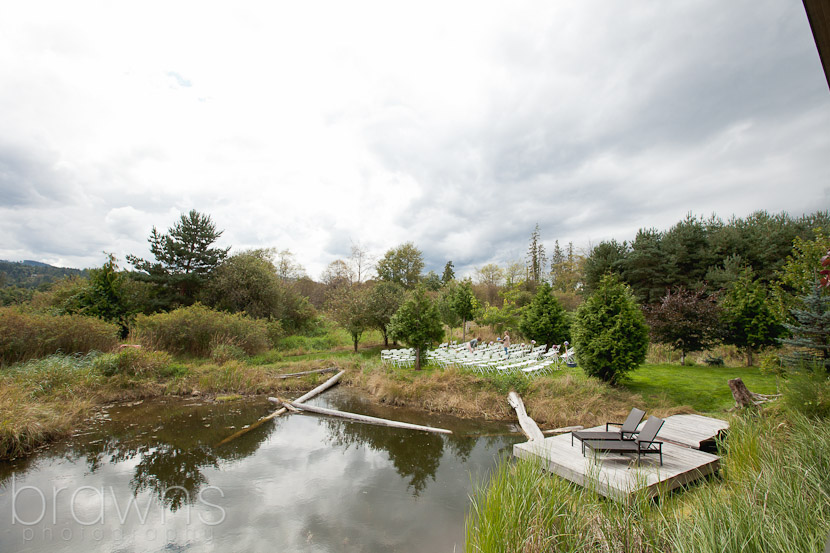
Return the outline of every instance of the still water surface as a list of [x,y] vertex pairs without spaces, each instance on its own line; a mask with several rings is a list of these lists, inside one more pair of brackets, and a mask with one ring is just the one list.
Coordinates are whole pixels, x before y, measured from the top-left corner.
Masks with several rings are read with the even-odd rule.
[[451,429],[450,436],[373,426],[310,415],[287,415],[255,429],[225,446],[215,446],[225,437],[271,411],[272,406],[261,398],[219,403],[171,398],[134,405],[109,407],[81,433],[27,459],[0,465],[0,552],[106,551],[111,552],[180,551],[438,552],[463,550],[464,522],[473,481],[484,476],[519,437],[500,435],[509,429],[503,424],[490,424],[373,405],[352,392],[342,389],[328,392],[310,402],[327,407]]

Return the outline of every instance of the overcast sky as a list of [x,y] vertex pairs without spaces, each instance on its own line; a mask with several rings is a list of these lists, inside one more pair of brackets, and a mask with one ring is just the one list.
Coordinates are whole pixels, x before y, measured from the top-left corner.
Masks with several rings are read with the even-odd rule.
[[555,239],[584,248],[608,238],[631,239],[640,227],[668,228],[689,213],[741,217],[760,209],[797,215],[830,208],[830,95],[803,6],[798,0],[431,2],[186,2],[36,1],[4,2],[0,24],[0,259],[30,259],[71,267],[101,266],[105,253],[148,255],[147,238],[153,225],[163,232],[190,208],[211,215],[233,252],[260,246],[292,250],[313,279],[358,241],[376,255],[409,240],[424,251],[427,268],[440,272],[449,259],[461,275],[487,263],[522,260],[536,222],[549,251]]

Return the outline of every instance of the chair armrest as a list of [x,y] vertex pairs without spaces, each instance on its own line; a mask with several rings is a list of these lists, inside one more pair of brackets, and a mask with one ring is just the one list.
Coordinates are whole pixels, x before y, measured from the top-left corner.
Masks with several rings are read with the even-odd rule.
[[606,431],[609,431],[609,425],[622,426],[623,423],[613,422],[607,422],[606,425]]

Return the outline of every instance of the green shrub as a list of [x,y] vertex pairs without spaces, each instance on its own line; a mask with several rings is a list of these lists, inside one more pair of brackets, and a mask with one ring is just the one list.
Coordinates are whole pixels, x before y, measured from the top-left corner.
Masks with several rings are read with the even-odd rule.
[[588,376],[594,376],[612,384],[616,383],[623,379],[627,373],[644,362],[648,348],[648,330],[643,313],[638,306],[629,288],[613,276],[609,275],[602,278],[597,289],[577,310],[574,333],[574,345],[578,362]]
[[118,326],[95,318],[78,315],[62,315],[56,316],[44,314],[25,313],[13,308],[0,308],[0,365],[7,365],[57,353],[72,354],[79,353],[84,354],[94,351],[109,351],[117,344]]
[[96,359],[95,368],[105,376],[113,376],[117,374],[131,376],[158,376],[164,373],[171,362],[171,358],[168,353],[160,351],[154,351],[141,348],[127,347],[116,353],[106,354]]
[[230,340],[248,355],[254,355],[267,350],[269,345],[269,336],[268,325],[265,321],[252,319],[242,314],[232,314],[216,311],[197,303],[191,306],[177,309],[168,313],[149,315],[139,315],[136,320],[134,333],[136,338],[144,345],[153,349],[164,350],[174,354],[188,354],[199,357],[208,357],[216,340]]

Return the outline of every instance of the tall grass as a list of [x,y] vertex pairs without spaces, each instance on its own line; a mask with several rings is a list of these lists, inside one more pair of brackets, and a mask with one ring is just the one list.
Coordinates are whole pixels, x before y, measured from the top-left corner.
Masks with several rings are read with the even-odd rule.
[[14,308],[0,308],[0,366],[16,363],[61,352],[67,354],[81,353],[85,354],[91,351],[107,351],[117,345],[118,326],[96,318],[77,315],[63,315],[57,316],[24,312]]
[[139,315],[136,320],[134,330],[134,337],[143,344],[153,349],[164,350],[173,354],[187,354],[199,357],[210,357],[212,348],[219,344],[232,344],[242,350],[248,355],[254,355],[266,351],[269,347],[269,326],[266,321],[250,318],[241,314],[231,314],[213,310],[200,304],[152,315]]
[[805,553],[823,550],[830,528],[830,424],[795,413],[788,416],[768,414],[750,414],[732,419],[727,441],[721,444],[723,459],[722,479],[709,480],[691,489],[667,495],[657,503],[637,494],[630,502],[614,502],[543,471],[539,463],[503,461],[488,481],[476,486],[466,524],[466,552],[609,551],[700,553],[760,552]]
[[689,502],[690,516],[675,516],[670,529],[672,549],[678,552],[726,553],[754,551],[763,552],[813,552],[822,550],[830,532],[830,425],[827,420],[812,419],[794,412],[785,420],[779,417],[759,416],[734,419],[729,430],[728,452],[724,460],[725,487],[710,487]]
[[87,411],[90,405],[86,392],[99,384],[100,378],[94,367],[96,355],[77,356],[53,355],[48,357],[13,366],[0,375],[0,459],[18,456],[31,452],[35,447],[52,438],[65,434],[78,422],[79,416]]
[[650,501],[645,494],[636,495],[626,504],[602,499],[591,489],[577,486],[544,471],[540,462],[534,461],[502,462],[488,482],[478,484],[475,488],[471,510],[466,520],[466,552],[508,553],[517,552],[526,553],[560,551],[654,552],[663,550],[665,539],[657,530],[660,520],[652,510]]

